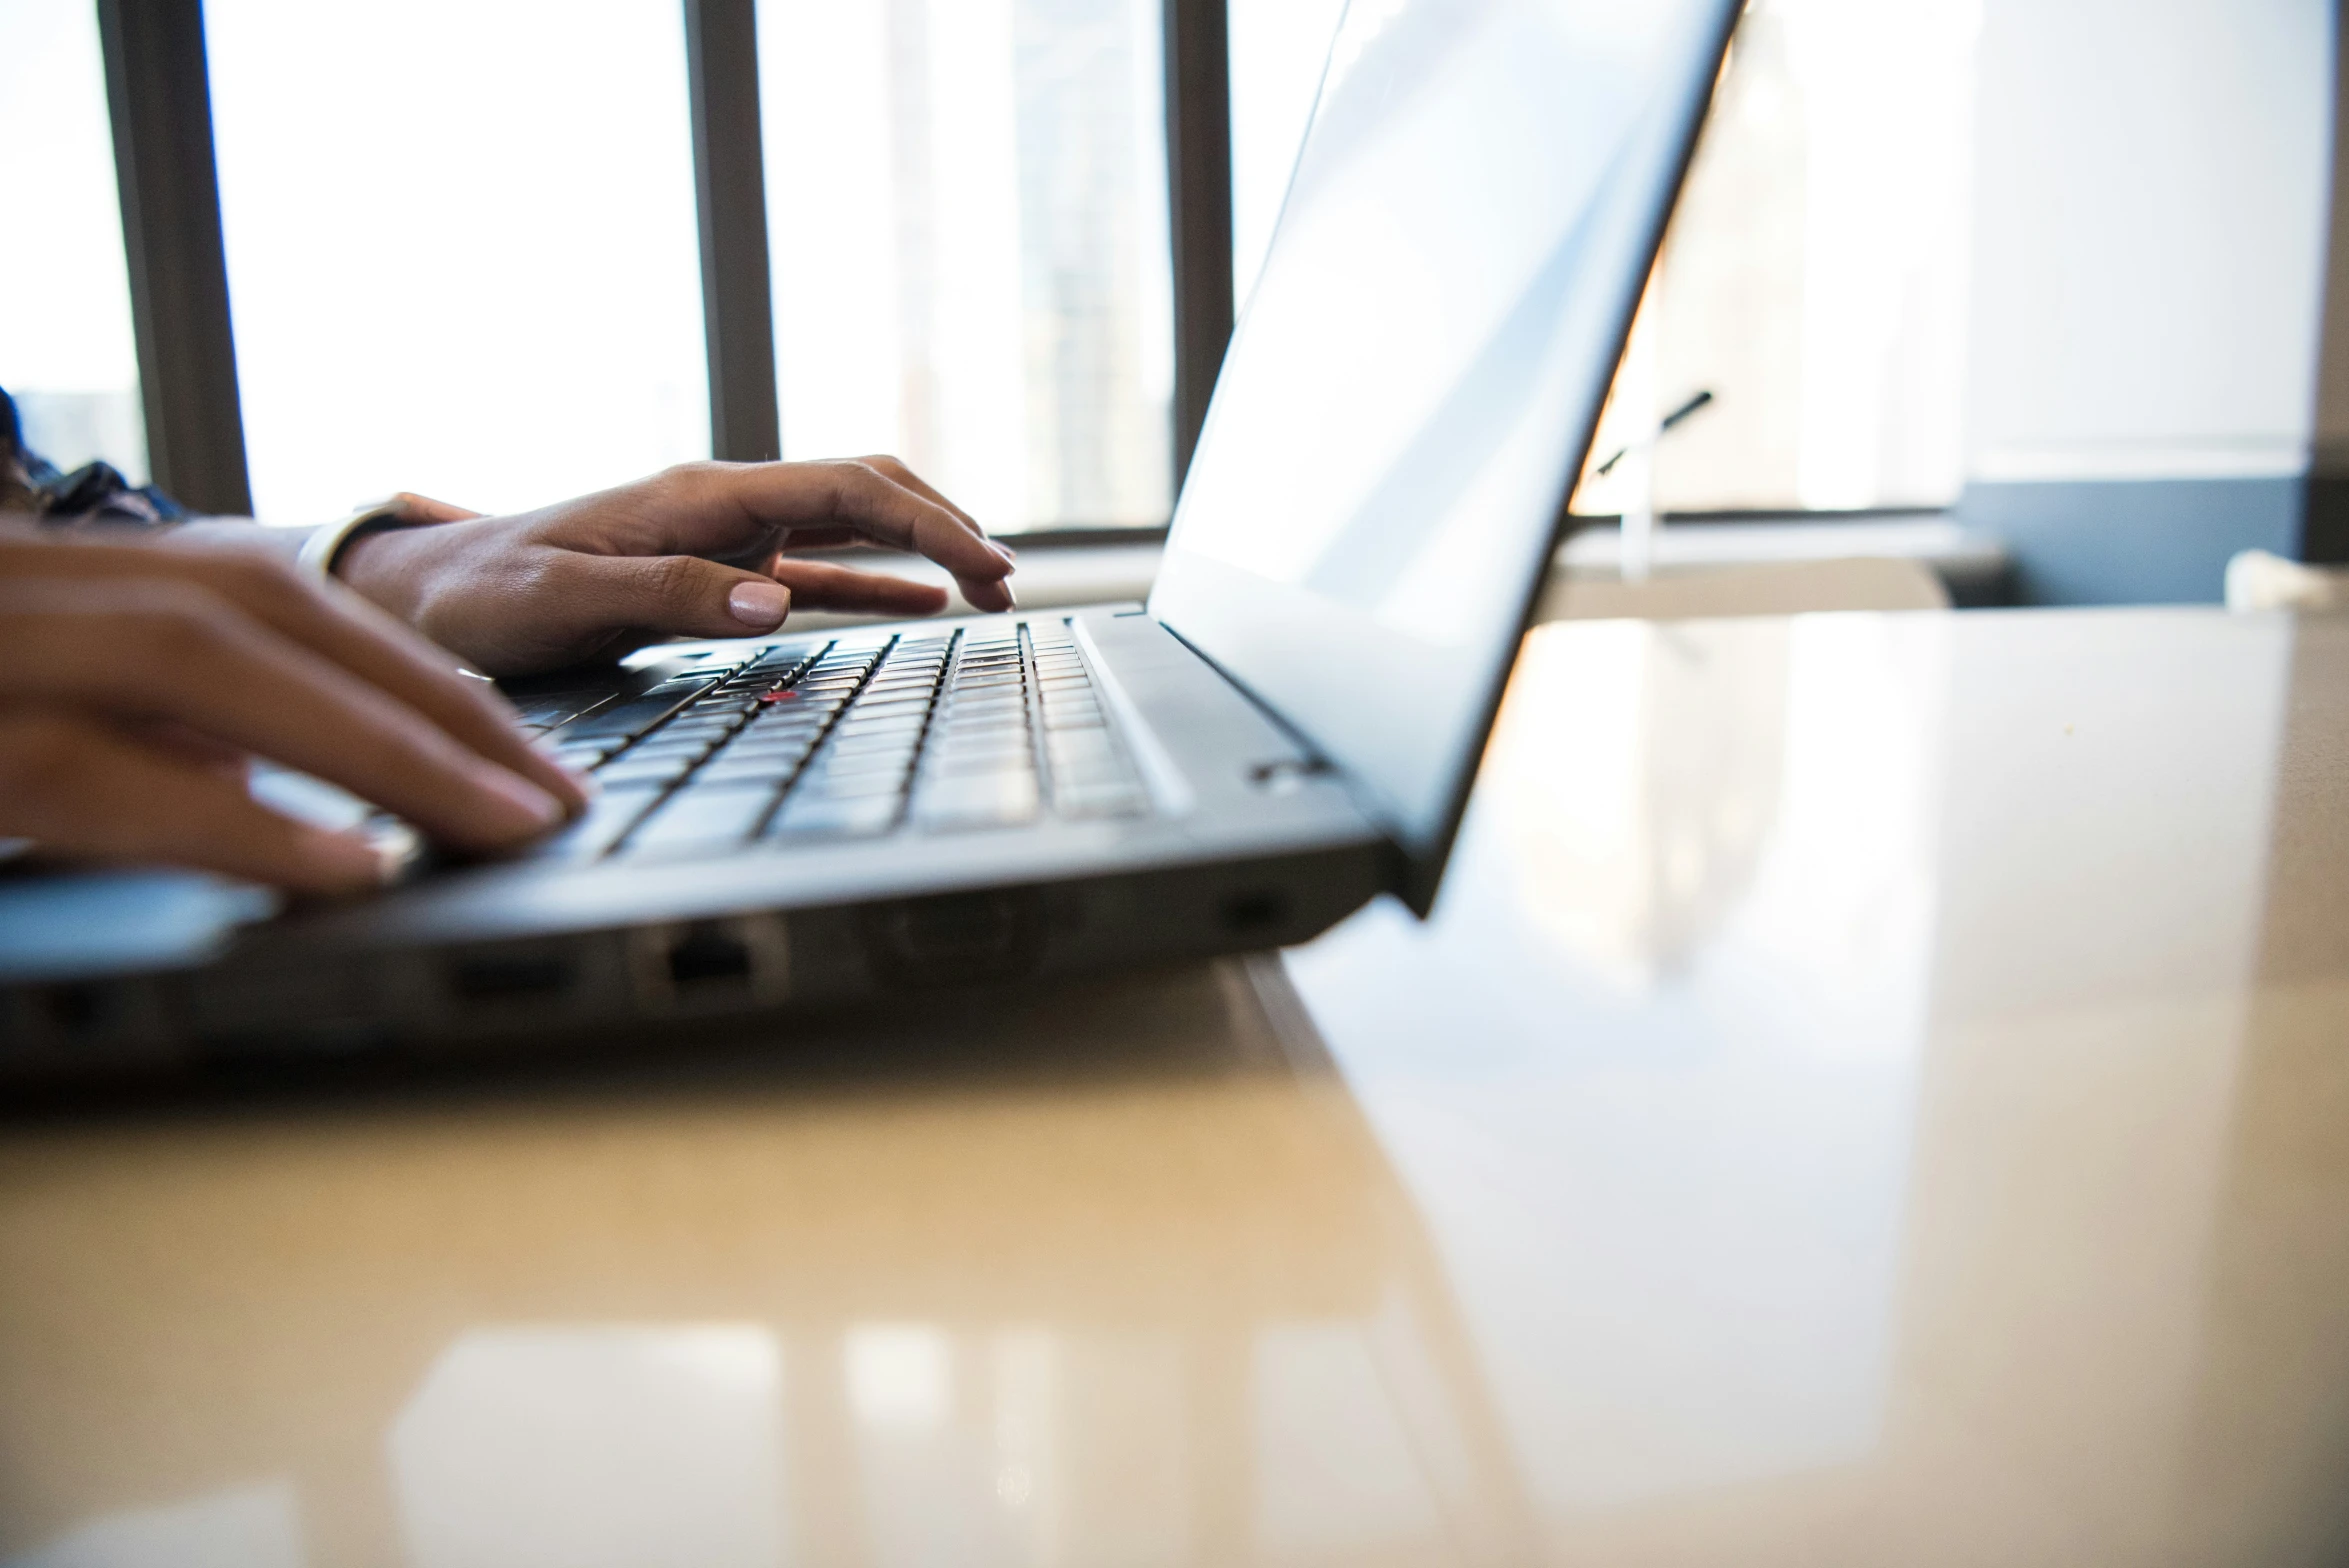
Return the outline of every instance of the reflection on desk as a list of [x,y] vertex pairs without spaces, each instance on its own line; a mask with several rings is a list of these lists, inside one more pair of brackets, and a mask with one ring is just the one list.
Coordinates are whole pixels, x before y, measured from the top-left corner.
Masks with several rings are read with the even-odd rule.
[[940,998],[824,1032],[625,1068],[0,1123],[0,1558],[45,1564],[1558,1563],[2334,1561],[2349,1547],[2349,629],[2349,625],[2140,612],[1557,626],[1528,643],[1435,921],[1378,906],[1295,954],[992,1000]]

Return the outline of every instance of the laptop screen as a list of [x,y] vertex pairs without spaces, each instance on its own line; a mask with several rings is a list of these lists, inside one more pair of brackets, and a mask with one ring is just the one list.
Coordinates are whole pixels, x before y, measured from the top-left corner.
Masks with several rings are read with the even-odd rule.
[[1262,273],[1227,353],[1150,604],[1150,610],[1346,770],[1414,863],[1413,902],[1426,906],[1720,64],[1737,0],[1350,0]]

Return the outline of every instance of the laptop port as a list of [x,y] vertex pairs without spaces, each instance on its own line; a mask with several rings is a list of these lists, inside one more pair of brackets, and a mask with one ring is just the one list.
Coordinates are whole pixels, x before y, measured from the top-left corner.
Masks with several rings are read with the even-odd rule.
[[747,985],[753,973],[753,956],[748,943],[712,922],[693,926],[671,945],[666,958],[671,986],[679,990],[706,986]]
[[721,1010],[780,1001],[788,994],[790,969],[787,925],[779,915],[748,915],[641,929],[630,938],[631,958],[640,1003],[654,1012]]
[[1042,904],[1033,889],[945,895],[869,909],[865,933],[879,968],[897,980],[914,984],[962,983],[1015,978],[1032,970],[1041,956]]
[[478,1003],[497,1003],[549,998],[569,991],[579,978],[574,960],[557,953],[529,952],[477,954],[460,960],[449,971],[449,990],[462,1001]]
[[65,983],[44,987],[37,993],[40,1007],[50,1028],[59,1039],[76,1042],[89,1040],[105,1033],[114,1022],[117,1009],[103,986],[95,983]]
[[1256,889],[1232,895],[1224,899],[1219,910],[1225,929],[1238,934],[1269,932],[1285,924],[1289,917],[1289,902],[1285,895],[1275,889]]

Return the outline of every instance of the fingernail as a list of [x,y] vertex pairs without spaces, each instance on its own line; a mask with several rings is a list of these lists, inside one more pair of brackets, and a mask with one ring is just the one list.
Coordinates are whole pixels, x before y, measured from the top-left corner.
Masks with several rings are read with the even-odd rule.
[[751,581],[738,584],[729,594],[729,610],[738,621],[758,631],[772,630],[784,620],[790,605],[790,593],[777,583]]
[[521,820],[515,825],[541,829],[564,819],[566,809],[555,797],[523,778],[499,768],[484,768],[478,775],[479,780],[488,791],[512,806]]
[[1016,596],[1011,586],[1007,581],[999,585],[1007,602],[1007,609],[1018,609]]
[[380,847],[352,834],[315,829],[304,833],[305,847],[341,891],[356,893],[388,885],[397,874],[398,866]]
[[1016,553],[1009,548],[992,540],[985,541],[991,550],[1002,560],[1008,569],[1016,569]]

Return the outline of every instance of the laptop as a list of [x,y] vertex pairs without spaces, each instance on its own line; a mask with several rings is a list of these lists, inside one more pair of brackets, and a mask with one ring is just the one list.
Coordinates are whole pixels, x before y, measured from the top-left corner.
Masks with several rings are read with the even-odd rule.
[[523,718],[603,786],[594,808],[555,839],[507,861],[433,868],[365,901],[285,909],[260,890],[167,871],[20,875],[0,884],[0,1075],[19,1080],[346,1052],[439,1055],[500,1041],[856,1004],[878,997],[1300,943],[1382,893],[1426,913],[1735,22],[1738,0],[1352,0],[1337,34],[1268,256],[1229,348],[1147,604],[950,619],[653,648],[624,665],[513,686]]

